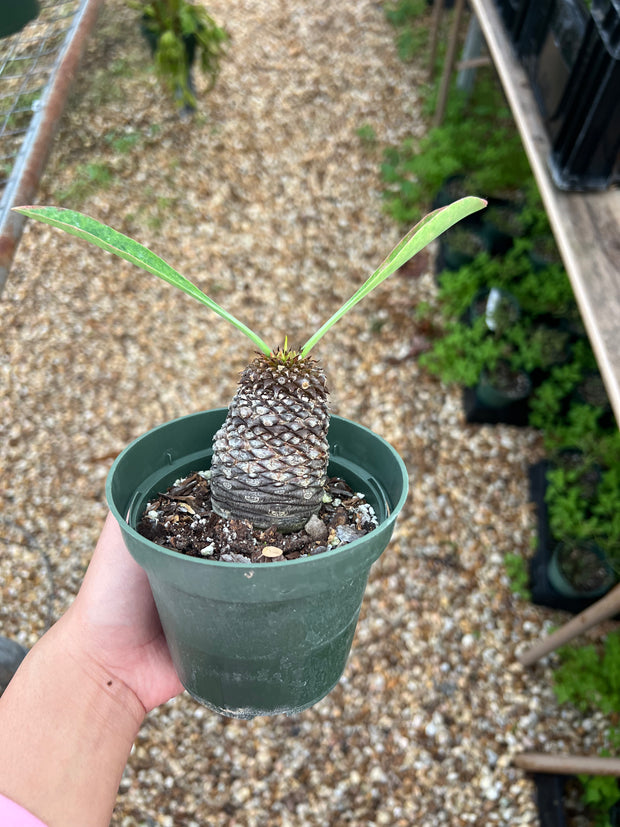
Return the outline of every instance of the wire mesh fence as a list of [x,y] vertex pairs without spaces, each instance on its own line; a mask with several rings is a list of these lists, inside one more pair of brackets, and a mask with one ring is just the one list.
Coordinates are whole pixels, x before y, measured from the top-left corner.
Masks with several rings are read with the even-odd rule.
[[79,4],[79,0],[47,0],[46,4],[41,4],[39,16],[18,33],[0,40],[0,187],[5,187],[14,165],[20,147],[26,134],[34,113],[40,105],[45,87],[50,78],[56,61]]
[[23,226],[22,218],[11,212],[12,207],[30,200],[34,197],[68,93],[85,38],[93,25],[101,0],[39,0],[39,14],[20,31],[0,39],[0,293],[4,285]]

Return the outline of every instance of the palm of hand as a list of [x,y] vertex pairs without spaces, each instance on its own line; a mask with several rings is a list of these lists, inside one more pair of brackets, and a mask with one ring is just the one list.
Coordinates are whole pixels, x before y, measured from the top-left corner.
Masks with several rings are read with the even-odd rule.
[[101,667],[127,685],[135,694],[147,712],[184,690],[174,669],[154,602],[146,574],[131,557],[124,544],[120,530],[113,518],[109,514],[80,592],[71,610],[75,617],[78,649]]

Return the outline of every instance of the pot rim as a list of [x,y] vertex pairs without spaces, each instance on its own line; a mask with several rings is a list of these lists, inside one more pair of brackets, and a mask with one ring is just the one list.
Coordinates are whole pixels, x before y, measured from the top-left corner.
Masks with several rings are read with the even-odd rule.
[[[116,503],[112,489],[112,480],[126,456],[140,441],[158,430],[206,413],[221,413],[223,419],[228,409],[223,407],[196,412],[172,419],[145,432],[130,442],[119,454],[114,461],[106,477],[105,492],[108,506],[124,532],[128,532],[134,540],[173,560],[229,570],[260,569],[267,567],[264,563],[240,563],[189,556],[153,543],[138,532],[128,520],[127,516],[133,503],[133,497],[127,502],[127,515],[122,515]],[[391,505],[386,502],[388,516],[383,520],[369,533],[351,542],[316,555],[302,557],[292,560],[273,561],[267,565],[271,571],[273,567],[290,569],[294,565],[313,563],[330,559],[340,554],[354,552],[379,532],[394,524],[408,496],[409,482],[407,469],[400,455],[388,441],[365,426],[341,416],[330,415],[330,425],[333,420],[344,424],[353,426],[370,435],[391,453],[399,469],[402,480],[402,491],[397,501]]]

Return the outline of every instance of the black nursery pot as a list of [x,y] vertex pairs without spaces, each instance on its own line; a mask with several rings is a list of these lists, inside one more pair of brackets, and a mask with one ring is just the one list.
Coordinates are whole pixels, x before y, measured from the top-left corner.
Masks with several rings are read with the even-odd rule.
[[558,121],[572,117],[572,113],[563,103],[571,72],[577,61],[580,48],[584,39],[588,15],[582,0],[539,0],[530,4],[523,25],[519,45],[522,62],[528,74],[542,117],[551,136],[556,133]]
[[499,12],[506,30],[510,38],[514,44],[518,42],[519,37],[529,5],[532,0],[495,0],[495,4]]
[[561,109],[566,115],[558,120],[557,126],[552,133],[552,149],[549,161],[549,167],[555,184],[561,189],[574,190],[604,189],[620,180],[620,99],[618,93],[620,86],[620,0],[593,0],[591,15],[579,54],[570,77],[570,81],[564,96]]
[[335,686],[342,674],[350,650],[370,569],[387,545],[409,489],[406,468],[396,451],[383,439],[362,426],[339,417],[331,417],[329,430],[330,462],[328,474],[344,478],[354,490],[363,493],[375,511],[379,526],[367,535],[344,546],[314,556],[266,564],[231,563],[194,558],[158,546],[141,536],[135,529],[147,503],[181,476],[210,468],[213,436],[224,420],[227,409],[216,409],[177,419],[152,430],[130,444],[113,463],[106,485],[107,501],[120,526],[129,551],[147,573],[173,661],[182,683],[192,696],[219,714],[240,718],[298,712],[315,704]]
[[557,589],[549,576],[553,552],[557,544],[551,535],[545,494],[547,485],[546,476],[550,465],[547,460],[543,460],[529,467],[529,476],[530,500],[535,506],[537,530],[537,538],[536,551],[530,563],[530,589],[532,596],[532,601],[536,604],[577,614],[596,602],[600,595],[569,592],[563,589]]
[[0,0],[0,39],[19,32],[28,23],[39,15],[39,8],[37,0]]

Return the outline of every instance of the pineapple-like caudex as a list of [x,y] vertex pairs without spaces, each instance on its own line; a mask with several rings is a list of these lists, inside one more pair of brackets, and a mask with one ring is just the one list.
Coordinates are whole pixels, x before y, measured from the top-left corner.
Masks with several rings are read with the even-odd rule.
[[280,531],[292,531],[303,527],[311,516],[318,512],[323,499],[329,453],[327,434],[329,419],[326,377],[318,362],[285,348],[267,356],[263,354],[256,357],[242,374],[236,394],[230,404],[224,424],[214,437],[211,476],[212,509],[225,518],[245,519],[258,529],[276,525]]
[[291,531],[303,526],[320,509],[329,458],[327,435],[329,418],[325,375],[319,364],[307,355],[323,335],[359,301],[424,247],[460,220],[487,205],[483,199],[468,197],[428,214],[395,247],[380,266],[341,308],[334,313],[298,350],[290,350],[287,345],[274,351],[253,331],[210,298],[163,260],[139,243],[94,219],[74,211],[53,207],[18,207],[16,211],[86,240],[140,267],[174,285],[202,303],[240,330],[259,348],[260,354],[244,371],[223,425],[215,436],[211,473],[213,511],[227,518],[246,520],[258,528],[274,526],[284,531]]

